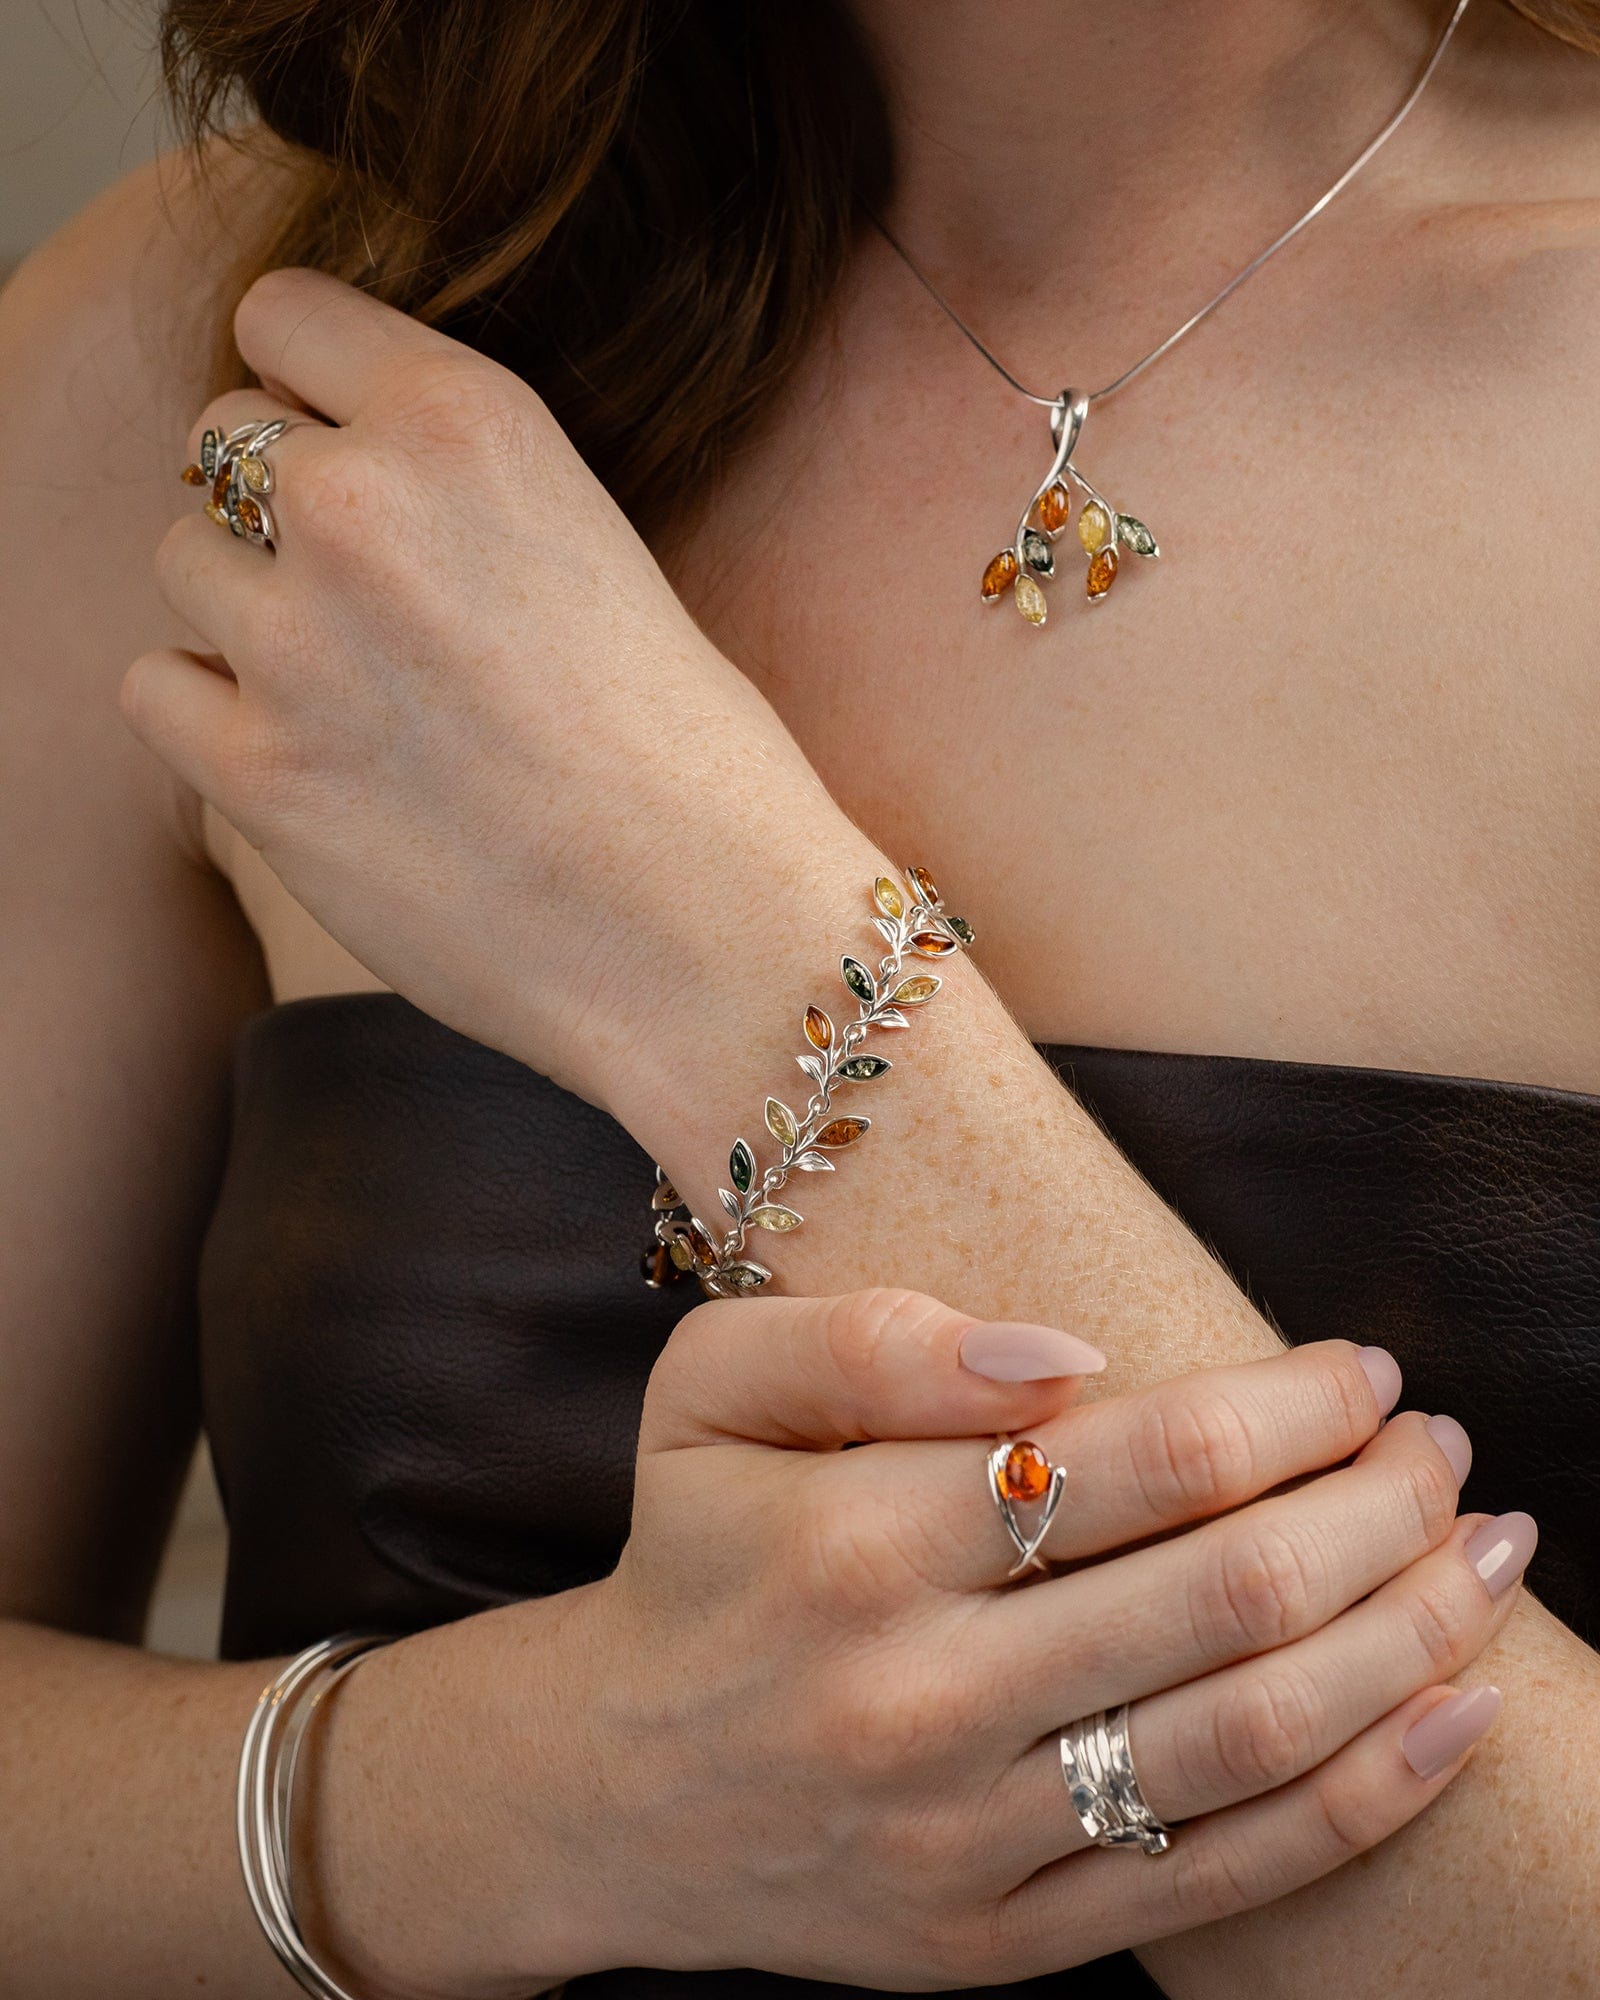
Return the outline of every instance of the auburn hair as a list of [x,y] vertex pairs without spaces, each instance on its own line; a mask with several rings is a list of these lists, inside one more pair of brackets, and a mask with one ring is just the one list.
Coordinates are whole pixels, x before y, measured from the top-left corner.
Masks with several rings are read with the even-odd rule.
[[[167,88],[197,143],[245,109],[304,166],[296,197],[237,285],[280,263],[312,264],[354,282],[511,366],[541,394],[598,477],[639,525],[661,519],[700,492],[810,339],[845,261],[863,207],[882,200],[892,166],[883,97],[866,47],[842,0],[165,0],[160,39]],[[1600,54],[1600,0],[1510,0],[1521,14],[1566,40]]]

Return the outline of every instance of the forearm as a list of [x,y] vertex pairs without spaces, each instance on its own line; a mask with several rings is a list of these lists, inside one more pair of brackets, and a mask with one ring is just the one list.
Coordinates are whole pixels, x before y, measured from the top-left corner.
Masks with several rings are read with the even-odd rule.
[[148,2000],[205,1983],[240,2000],[280,2000],[291,1989],[259,1933],[245,1899],[232,1837],[234,1776],[243,1730],[270,1667],[181,1662],[37,1627],[4,1622],[0,1630],[0,1987],[20,2000],[77,2000],[114,1991],[130,2000]]
[[[892,1074],[853,1089],[849,1110],[870,1110],[875,1128],[830,1174],[794,1177],[785,1193],[806,1215],[803,1228],[752,1245],[791,1291],[835,1292],[870,1283],[908,1284],[975,1313],[1061,1323],[1102,1346],[1111,1357],[1101,1393],[1117,1393],[1206,1364],[1271,1352],[1278,1338],[1189,1232],[1162,1206],[1046,1066],[972,963],[944,962],[946,989],[917,1011],[911,1027],[870,1043],[896,1059]],[[1244,1963],[1260,1995],[1321,2000],[1335,1968],[1345,1990],[1504,1992],[1500,1955],[1525,1968],[1541,1953],[1553,1988],[1594,1949],[1566,1914],[1600,1896],[1600,1830],[1586,1804],[1597,1786],[1574,1782],[1574,1761],[1593,1756],[1597,1660],[1539,1607],[1522,1610],[1476,1673],[1504,1687],[1507,1709],[1483,1766],[1408,1834],[1324,1884],[1236,1924],[1159,1947],[1160,1978],[1180,2000],[1237,1992]],[[700,904],[700,984],[683,980],[660,1008],[640,997],[649,1028],[619,1067],[608,1101],[707,1220],[721,1216],[715,1194],[735,1132],[771,1157],[759,1115],[765,1095],[807,1091],[791,1059],[805,1002],[854,1015],[837,973],[841,949],[870,957],[864,887],[887,858],[844,821],[808,833],[805,863],[766,898]],[[1511,1840],[1533,1797],[1553,1800],[1560,1832]],[[940,884],[975,924],[983,954],[981,884]]]
[[[523,1999],[540,1987],[530,1965],[567,1970],[568,1925],[594,1925],[587,1884],[567,1871],[562,1819],[583,1809],[582,1774],[570,1776],[573,1732],[539,1696],[562,1685],[561,1625],[581,1592],[428,1632],[375,1653],[332,1694],[307,1734],[297,1783],[291,1871],[298,1916],[319,1957],[362,1990],[396,1996],[462,1993]],[[281,1662],[205,1663],[174,1660],[34,1626],[0,1621],[0,1989],[16,2000],[159,2000],[204,1986],[233,2000],[283,2000],[299,1990],[270,1951],[245,1895],[234,1838],[235,1777],[243,1734],[259,1693]],[[538,1796],[511,1795],[496,1742],[538,1756]]]

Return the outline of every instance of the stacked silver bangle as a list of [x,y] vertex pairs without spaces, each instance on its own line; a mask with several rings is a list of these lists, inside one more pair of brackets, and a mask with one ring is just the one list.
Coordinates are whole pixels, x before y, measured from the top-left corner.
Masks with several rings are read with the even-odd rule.
[[302,1740],[317,1705],[360,1660],[390,1641],[383,1635],[346,1634],[324,1640],[304,1650],[263,1690],[246,1733],[240,1759],[236,1800],[238,1846],[247,1894],[264,1934],[287,1971],[317,2000],[357,2000],[313,1958],[303,1940],[293,1911],[289,1867],[289,1838],[295,1767]]
[[1148,1857],[1162,1855],[1169,1849],[1171,1829],[1157,1817],[1142,1796],[1134,1769],[1128,1738],[1128,1707],[1125,1703],[1112,1712],[1101,1711],[1069,1726],[1059,1737],[1062,1770],[1072,1804],[1089,1839],[1104,1847],[1139,1846]]

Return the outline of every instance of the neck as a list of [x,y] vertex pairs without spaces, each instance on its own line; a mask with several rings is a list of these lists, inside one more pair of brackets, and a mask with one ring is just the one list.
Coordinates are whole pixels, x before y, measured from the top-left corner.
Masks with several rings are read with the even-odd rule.
[[1026,295],[1041,264],[1074,271],[1081,283],[1113,267],[1152,279],[1148,252],[1182,248],[1191,267],[1214,248],[1241,261],[1316,197],[1391,114],[1414,80],[1446,19],[1446,0],[1149,0],[1093,8],[1067,0],[1012,0],[1001,10],[980,0],[854,0],[886,80],[897,151],[897,178],[889,225],[929,272]]

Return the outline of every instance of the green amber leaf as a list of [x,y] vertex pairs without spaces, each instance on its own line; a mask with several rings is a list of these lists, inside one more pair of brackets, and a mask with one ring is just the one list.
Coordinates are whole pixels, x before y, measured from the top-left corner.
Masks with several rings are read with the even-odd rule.
[[860,1000],[870,1004],[876,999],[876,989],[872,974],[860,961],[847,955],[841,961],[842,977],[848,989]]
[[975,934],[969,923],[963,917],[951,916],[944,919],[948,927],[964,946],[972,946],[975,942]]
[[200,447],[199,462],[208,479],[215,476],[218,459],[218,449],[221,441],[219,433],[212,429],[207,429],[203,434]]
[[736,1292],[743,1293],[753,1292],[769,1281],[772,1275],[770,1270],[752,1261],[744,1261],[723,1267],[718,1274],[722,1281]]
[[869,1080],[886,1072],[892,1065],[887,1059],[874,1055],[859,1055],[849,1059],[840,1066],[839,1074],[850,1080]]
[[737,1140],[730,1155],[730,1175],[737,1190],[741,1193],[748,1191],[754,1177],[755,1163],[753,1152],[742,1138]]
[[788,1232],[799,1226],[803,1219],[798,1212],[782,1204],[765,1204],[752,1211],[748,1219],[751,1225],[775,1232]]
[[1152,533],[1142,522],[1128,515],[1118,515],[1117,534],[1123,546],[1139,556],[1153,559],[1159,555],[1159,548]]
[[1030,527],[1024,532],[1022,546],[1023,557],[1027,567],[1038,575],[1049,577],[1054,574],[1054,557],[1050,544],[1044,535]]
[[792,1113],[786,1105],[774,1097],[768,1096],[765,1108],[765,1121],[770,1132],[784,1146],[791,1145],[797,1136],[797,1125]]

